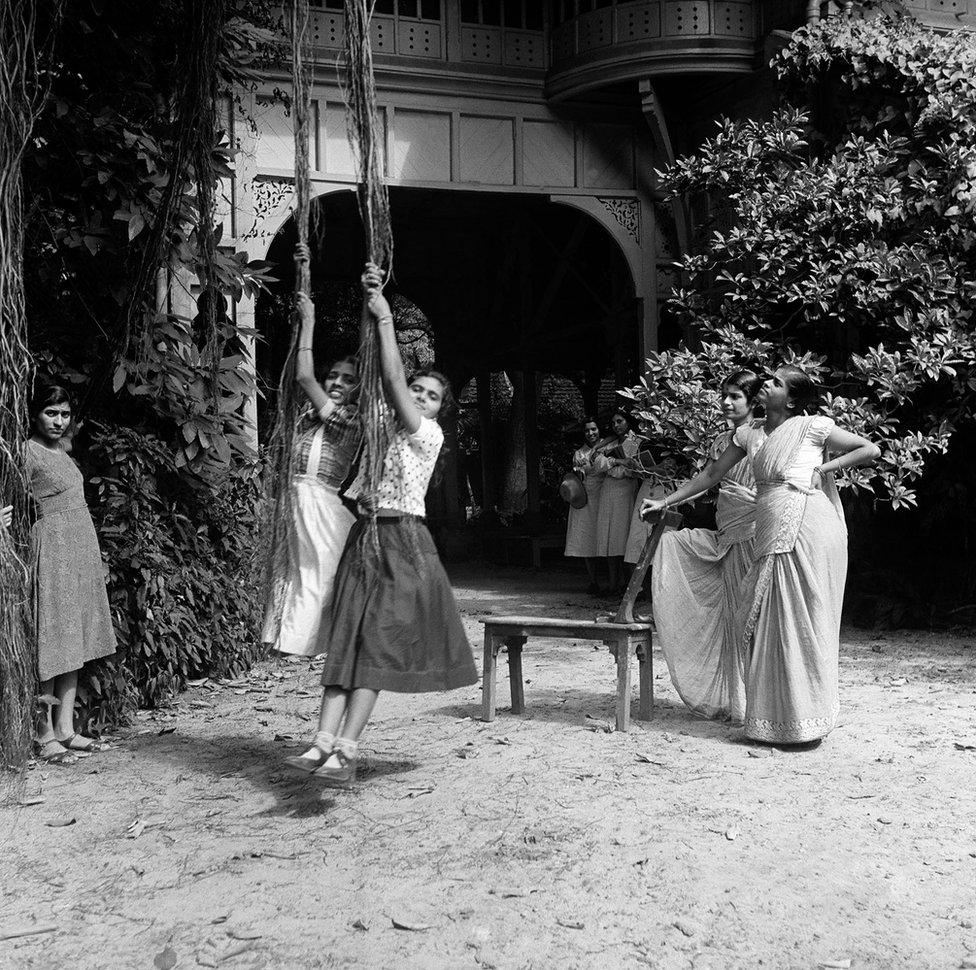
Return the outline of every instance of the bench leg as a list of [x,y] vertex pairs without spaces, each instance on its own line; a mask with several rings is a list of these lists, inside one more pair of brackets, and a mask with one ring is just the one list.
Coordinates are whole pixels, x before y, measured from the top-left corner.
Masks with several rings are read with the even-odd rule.
[[483,674],[483,721],[490,722],[494,720],[496,711],[497,692],[496,679],[497,656],[500,645],[491,631],[486,629],[484,635]]
[[638,641],[636,648],[638,658],[639,680],[639,698],[638,717],[642,720],[651,720],[653,716],[653,706],[654,702],[653,689],[652,632],[648,630],[645,637]]
[[630,642],[628,638],[623,638],[618,641],[607,643],[616,658],[617,668],[617,694],[616,717],[616,730],[624,732],[629,731],[630,721],[630,698],[631,690],[630,667]]
[[524,690],[522,670],[522,647],[526,641],[526,637],[508,637],[505,641],[508,657],[510,686],[512,703],[511,709],[513,714],[524,714]]

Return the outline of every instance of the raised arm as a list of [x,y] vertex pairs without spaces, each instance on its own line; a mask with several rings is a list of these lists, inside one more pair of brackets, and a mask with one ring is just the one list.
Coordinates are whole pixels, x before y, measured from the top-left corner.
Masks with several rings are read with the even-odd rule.
[[367,313],[377,329],[379,343],[381,372],[387,399],[407,433],[413,434],[420,428],[421,416],[409,388],[397,342],[391,308],[382,292],[383,278],[378,268],[372,263],[368,263],[362,278],[364,293],[364,317]]
[[[312,351],[315,323],[314,304],[305,292],[298,292],[296,304],[300,327],[296,362],[295,381],[302,389],[312,404],[315,410],[326,417],[335,408],[335,404],[315,378],[314,371],[314,360]],[[300,243],[295,250],[295,263],[308,262],[308,248]]]
[[718,458],[692,479],[663,499],[646,499],[642,504],[640,512],[641,516],[687,501],[696,496],[710,490],[719,484],[728,471],[746,456],[745,450],[732,442]]

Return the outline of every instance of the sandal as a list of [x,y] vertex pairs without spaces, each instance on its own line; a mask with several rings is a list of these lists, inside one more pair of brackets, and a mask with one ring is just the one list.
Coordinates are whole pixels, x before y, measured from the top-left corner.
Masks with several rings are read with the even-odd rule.
[[43,742],[35,741],[37,760],[56,765],[69,765],[74,764],[79,760],[77,756],[69,750],[59,741],[55,737]]
[[287,766],[305,773],[312,773],[324,765],[333,750],[335,738],[327,732],[319,732],[310,748],[300,755],[287,757],[283,760]]
[[357,776],[357,758],[346,754],[338,748],[331,753],[340,760],[340,765],[336,767],[330,767],[324,764],[315,771],[315,776],[322,779],[328,787],[349,788],[355,784]]
[[93,739],[75,733],[63,738],[56,739],[67,749],[74,752],[91,753],[100,750],[98,742]]

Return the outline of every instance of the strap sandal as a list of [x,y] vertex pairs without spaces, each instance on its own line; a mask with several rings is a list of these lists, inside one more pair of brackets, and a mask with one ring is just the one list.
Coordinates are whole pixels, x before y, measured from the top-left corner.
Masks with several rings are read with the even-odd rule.
[[346,754],[338,748],[331,753],[338,759],[340,764],[334,767],[324,764],[315,771],[315,776],[321,779],[328,787],[345,788],[351,788],[355,784],[357,777],[357,758]]
[[35,753],[37,760],[49,764],[65,766],[77,763],[79,759],[77,755],[67,749],[55,737],[43,742],[35,742]]
[[318,732],[311,747],[299,756],[290,756],[285,759],[285,764],[289,767],[305,773],[312,773],[322,766],[332,753],[335,743],[335,739],[333,735],[327,732]]
[[74,752],[89,754],[101,749],[98,742],[93,739],[74,733],[64,738],[57,739],[65,748]]

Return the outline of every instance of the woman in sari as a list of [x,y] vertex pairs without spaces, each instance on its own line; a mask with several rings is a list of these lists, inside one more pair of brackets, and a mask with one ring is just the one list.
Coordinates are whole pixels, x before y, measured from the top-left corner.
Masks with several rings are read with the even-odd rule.
[[[708,718],[727,717],[742,722],[745,700],[743,678],[734,635],[734,620],[741,584],[753,561],[753,537],[755,529],[755,485],[750,462],[743,460],[732,466],[720,481],[716,505],[716,529],[687,529],[662,535],[652,568],[651,587],[655,625],[672,680],[681,699],[694,712]],[[753,401],[763,382],[753,371],[740,370],[727,377],[721,387],[723,415],[733,427],[719,436],[711,446],[705,470],[709,470],[728,447],[736,430],[751,423]]]
[[838,662],[840,622],[847,567],[847,531],[833,476],[834,471],[873,463],[881,452],[871,441],[838,428],[829,417],[804,413],[817,401],[816,387],[808,376],[797,368],[783,366],[766,381],[756,401],[765,407],[767,417],[762,424],[737,428],[731,444],[711,467],[662,500],[644,502],[644,513],[665,508],[713,486],[747,455],[751,459],[757,492],[754,561],[741,587],[735,621],[735,634],[745,673],[744,735],[751,739],[779,744],[799,744],[819,741],[833,729],[838,712]]

